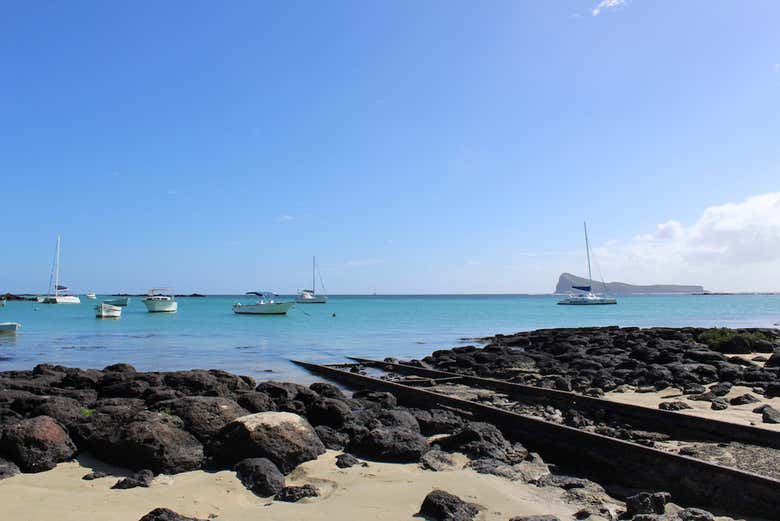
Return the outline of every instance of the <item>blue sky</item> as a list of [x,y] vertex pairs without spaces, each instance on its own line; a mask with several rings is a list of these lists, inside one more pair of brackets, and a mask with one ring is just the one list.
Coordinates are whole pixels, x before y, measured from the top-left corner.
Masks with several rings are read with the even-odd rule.
[[[140,291],[157,284],[173,285],[181,291],[234,292],[263,288],[287,293],[307,284],[311,255],[317,254],[330,293],[550,292],[560,271],[584,272],[581,222],[587,218],[604,278],[639,283],[665,282],[702,283],[713,289],[780,289],[780,203],[771,197],[780,187],[780,6],[777,2],[608,0],[573,0],[554,2],[511,1],[275,2],[5,2],[0,26],[0,174],[2,178],[0,290],[45,292],[56,235],[63,235],[63,278],[76,291]],[[745,250],[744,237],[760,237],[761,259],[729,253]],[[738,225],[724,239],[722,218]]]

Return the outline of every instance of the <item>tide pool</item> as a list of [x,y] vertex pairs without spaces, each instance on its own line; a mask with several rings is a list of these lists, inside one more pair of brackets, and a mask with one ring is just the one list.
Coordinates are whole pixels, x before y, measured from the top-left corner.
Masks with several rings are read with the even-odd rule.
[[200,368],[218,368],[263,379],[290,379],[306,382],[314,379],[287,361],[292,358],[318,362],[337,362],[350,355],[381,359],[387,356],[420,358],[435,350],[462,344],[461,339],[541,328],[613,325],[628,326],[685,326],[776,327],[780,322],[780,295],[673,296],[644,296],[620,297],[617,306],[556,306],[557,296],[496,295],[440,296],[332,296],[327,304],[296,305],[287,316],[257,316],[235,315],[230,308],[237,301],[252,302],[239,296],[211,296],[203,298],[179,298],[179,311],[175,314],[148,314],[140,298],[134,298],[118,320],[95,319],[93,307],[107,296],[73,305],[43,305],[31,302],[9,302],[0,311],[0,322],[17,321],[23,326],[16,336],[0,335],[0,370],[28,369],[39,363],[101,368],[115,362],[128,362],[140,370],[166,370]]

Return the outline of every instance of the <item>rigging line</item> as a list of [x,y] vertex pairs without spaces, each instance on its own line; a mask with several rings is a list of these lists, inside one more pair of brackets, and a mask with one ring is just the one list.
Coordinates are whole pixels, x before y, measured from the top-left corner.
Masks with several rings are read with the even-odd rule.
[[324,284],[323,278],[320,270],[318,266],[316,270],[319,277],[321,286],[323,291],[323,294],[326,295],[328,294]]

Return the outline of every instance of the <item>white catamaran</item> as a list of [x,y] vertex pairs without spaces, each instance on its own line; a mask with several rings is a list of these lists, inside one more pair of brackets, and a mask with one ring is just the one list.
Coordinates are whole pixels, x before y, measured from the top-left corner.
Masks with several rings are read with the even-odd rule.
[[37,298],[39,303],[50,304],[80,304],[80,299],[78,296],[68,295],[68,288],[60,283],[59,275],[60,265],[60,250],[61,240],[59,234],[57,239],[54,263],[50,280],[49,292],[47,296]]
[[[560,305],[596,305],[617,304],[617,299],[603,295],[598,295],[592,292],[592,282],[593,282],[591,270],[591,250],[590,250],[586,223],[584,223],[584,228],[587,260],[588,266],[588,280],[589,284],[585,286],[572,286],[572,290],[577,290],[569,293],[567,297],[557,303]],[[601,282],[606,292],[606,286],[602,280]]]
[[[312,257],[312,284],[311,289],[306,289],[299,291],[295,302],[302,304],[316,304],[314,303],[323,304],[328,302],[328,298],[325,294],[317,295],[316,292],[316,282],[315,278],[316,268],[316,258]],[[321,283],[323,293],[325,290],[324,285]]]

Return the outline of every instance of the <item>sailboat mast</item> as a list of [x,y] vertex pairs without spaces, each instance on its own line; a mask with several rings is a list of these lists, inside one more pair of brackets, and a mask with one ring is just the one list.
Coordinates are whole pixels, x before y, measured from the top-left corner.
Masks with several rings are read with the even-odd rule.
[[313,256],[312,265],[312,293],[316,295],[315,278],[315,270],[316,258],[317,257]]
[[57,241],[55,259],[55,276],[54,293],[55,297],[58,296],[59,286],[59,274],[60,252],[60,237],[58,234]]
[[591,264],[590,253],[589,242],[587,230],[587,226],[586,222],[583,222],[586,246],[586,251],[588,266],[588,285],[592,284]]

